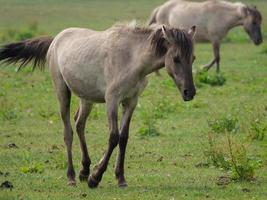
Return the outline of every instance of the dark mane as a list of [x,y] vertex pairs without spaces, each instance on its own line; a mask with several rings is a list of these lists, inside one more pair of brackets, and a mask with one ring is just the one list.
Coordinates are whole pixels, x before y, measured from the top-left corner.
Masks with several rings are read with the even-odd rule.
[[161,29],[157,29],[153,34],[152,32],[151,41],[151,46],[156,55],[157,56],[162,57],[167,51],[167,49],[165,45],[165,39],[163,38],[163,34]]
[[185,30],[173,29],[172,30],[173,34],[176,41],[175,41],[178,45],[180,49],[181,55],[188,59],[189,59],[192,54],[193,50],[193,43],[191,38]]
[[[188,59],[192,55],[193,49],[193,44],[192,40],[186,31],[184,30],[173,28],[170,29],[176,44],[182,56]],[[156,55],[160,57],[164,55],[167,51],[167,49],[165,45],[166,41],[163,36],[162,30],[161,29],[157,29],[153,34],[151,38],[151,44],[152,48],[155,52]]]
[[253,17],[256,21],[261,22],[262,20],[262,16],[260,12],[259,11],[255,6],[248,6],[247,8],[250,12]]

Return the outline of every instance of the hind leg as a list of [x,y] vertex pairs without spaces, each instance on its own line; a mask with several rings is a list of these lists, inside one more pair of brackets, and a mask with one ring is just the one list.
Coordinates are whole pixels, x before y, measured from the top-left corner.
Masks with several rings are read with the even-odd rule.
[[70,185],[74,185],[76,184],[75,179],[75,173],[73,165],[72,156],[72,152],[73,132],[70,120],[70,111],[71,93],[69,89],[64,81],[62,77],[59,73],[55,73],[55,71],[51,70],[51,72],[53,80],[57,95],[60,108],[60,113],[61,117],[64,127],[64,132],[63,130],[64,136],[64,140],[67,150],[68,167],[67,171],[68,183]]
[[216,41],[212,43],[213,48],[214,58],[210,63],[204,66],[204,68],[207,72],[215,63],[216,65],[216,72],[219,73],[220,71],[220,42],[218,41]]
[[82,154],[82,166],[83,166],[80,172],[79,177],[80,181],[85,181],[88,179],[90,172],[90,167],[91,161],[89,156],[86,142],[84,132],[86,124],[86,121],[92,109],[92,106],[93,104],[87,101],[83,100],[81,100],[79,109],[78,110],[75,116],[77,116],[75,120],[76,124],[76,129],[80,142],[80,146]]
[[75,173],[73,165],[72,156],[72,148],[73,136],[73,132],[70,121],[70,107],[71,93],[67,87],[68,86],[63,86],[65,87],[61,87],[60,93],[58,94],[59,98],[60,110],[61,117],[64,125],[64,140],[67,150],[68,165],[67,174],[69,185],[74,185],[76,184],[75,179]]

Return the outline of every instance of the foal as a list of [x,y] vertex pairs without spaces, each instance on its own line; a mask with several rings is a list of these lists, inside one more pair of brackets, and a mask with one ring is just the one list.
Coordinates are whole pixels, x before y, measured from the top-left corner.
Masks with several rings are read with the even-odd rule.
[[[133,112],[137,104],[138,96],[143,90],[147,83],[146,76],[165,65],[167,71],[174,81],[180,91],[183,98],[186,101],[192,100],[195,94],[195,89],[192,76],[193,50],[193,39],[195,32],[195,26],[186,31],[163,26],[141,27],[143,28],[124,25],[118,25],[101,32],[79,28],[71,28],[64,30],[54,38],[50,37],[42,37],[5,45],[0,50],[0,60],[9,63],[21,62],[20,67],[24,67],[31,61],[33,61],[33,67],[42,67],[46,60],[47,61],[59,102],[61,116],[64,126],[64,139],[67,149],[68,165],[67,176],[70,184],[75,185],[75,173],[72,158],[72,149],[73,133],[70,120],[70,103],[72,93],[77,95],[80,99],[80,105],[75,116],[76,128],[79,137],[82,156],[82,168],[79,175],[81,181],[88,180],[88,186],[92,188],[97,187],[107,167],[111,155],[114,148],[119,144],[119,151],[115,169],[115,173],[119,186],[127,186],[124,174],[124,161],[130,123]],[[91,162],[88,152],[84,132],[86,121],[94,103],[106,103],[110,136],[107,150],[90,175],[90,166]],[[120,131],[118,124],[118,109],[120,102],[123,107],[123,113]]]

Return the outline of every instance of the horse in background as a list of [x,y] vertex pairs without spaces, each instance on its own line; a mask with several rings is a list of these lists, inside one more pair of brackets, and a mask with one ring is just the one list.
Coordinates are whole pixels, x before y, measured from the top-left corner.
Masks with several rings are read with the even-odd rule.
[[218,73],[220,70],[220,46],[223,38],[227,35],[228,31],[237,26],[242,26],[256,46],[263,42],[261,30],[262,16],[258,9],[254,6],[249,6],[245,4],[237,2],[235,3],[217,0],[210,0],[202,2],[192,2],[181,0],[171,0],[156,8],[153,12],[149,20],[149,24],[164,24],[178,28],[178,27],[187,28],[196,25],[198,29],[195,39],[197,41],[210,41],[212,44],[214,57],[211,62],[204,66],[207,71],[215,64]]

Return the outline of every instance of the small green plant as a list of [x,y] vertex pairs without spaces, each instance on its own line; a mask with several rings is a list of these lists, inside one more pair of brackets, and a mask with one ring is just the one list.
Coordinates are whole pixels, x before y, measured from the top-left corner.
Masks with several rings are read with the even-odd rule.
[[247,152],[244,146],[245,145],[241,145],[233,144],[232,139],[231,139],[229,134],[228,133],[227,138],[228,146],[229,150],[231,165],[231,179],[236,180],[244,180],[249,181],[254,179],[255,170],[257,165],[254,164],[253,160],[249,159],[247,155]]
[[[231,133],[236,132],[238,128],[238,119],[231,115],[227,115],[208,121],[208,126],[210,127],[211,131],[208,136],[208,141],[209,147],[205,154],[209,163],[214,166],[225,170],[229,172],[231,180],[244,180],[249,181],[254,179],[255,169],[261,167],[261,160],[259,159],[252,158],[247,155],[247,151],[244,145],[240,145],[232,140]],[[260,123],[260,120],[258,118],[251,123],[251,130],[253,130],[254,135],[262,137],[262,134],[265,130],[263,123]],[[226,133],[223,135],[219,135],[214,133]],[[226,142],[222,139],[226,137]]]
[[216,141],[215,138],[219,136],[210,132],[208,136],[208,140],[209,148],[205,152],[206,157],[209,164],[222,169],[230,173],[230,177],[232,180],[249,181],[254,179],[255,169],[260,168],[262,163],[261,159],[250,158],[247,154],[247,150],[243,144],[241,145],[234,142],[229,133],[226,135],[227,139],[227,142],[222,140]]
[[251,123],[249,133],[249,137],[253,140],[260,140],[262,141],[265,137],[265,135],[267,131],[267,126],[266,122],[264,122],[263,118],[258,118],[256,119]]
[[216,143],[215,136],[213,133],[209,133],[208,136],[208,140],[209,146],[208,150],[204,151],[206,152],[204,153],[207,158],[207,163],[208,163],[216,167],[221,168],[227,170],[231,169],[230,168],[230,165],[229,160],[226,155],[225,153],[224,146],[220,146],[217,144]]
[[0,118],[4,119],[2,120],[8,120],[6,121],[13,120],[14,120],[18,118],[18,115],[16,110],[7,110],[5,111],[0,113]]
[[141,137],[148,137],[159,136],[160,134],[157,129],[155,125],[156,123],[155,117],[153,112],[151,112],[146,108],[144,108],[141,113],[142,122],[143,122],[142,126],[138,129],[138,132]]
[[25,166],[21,167],[21,172],[26,173],[43,173],[44,171],[44,167],[43,165],[39,163],[34,163],[36,164],[33,164],[29,166]]
[[235,117],[231,115],[226,115],[219,118],[213,119],[208,121],[208,125],[211,129],[213,131],[217,133],[223,133],[227,131],[228,132],[236,132],[238,129],[238,119]]
[[168,114],[175,112],[176,108],[176,107],[173,102],[169,102],[168,100],[162,99],[161,98],[160,102],[157,103],[153,111],[153,114],[156,119],[159,119],[164,118],[168,116]]
[[18,109],[17,109],[13,103],[6,100],[6,97],[2,97],[0,101],[0,120],[7,121],[14,121],[19,118],[20,113]]
[[201,86],[203,84],[207,84],[213,86],[221,86],[225,84],[226,80],[224,76],[222,76],[224,75],[220,73],[212,74],[212,75],[205,71],[199,71],[201,72],[197,72],[195,77],[195,81],[197,86]]
[[147,118],[144,122],[143,126],[141,126],[138,130],[139,135],[142,137],[150,137],[159,136],[160,134],[155,126],[155,120],[151,119],[152,118]]

